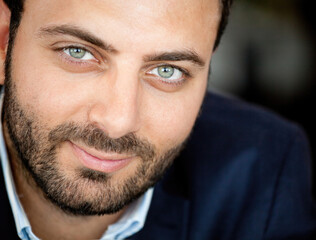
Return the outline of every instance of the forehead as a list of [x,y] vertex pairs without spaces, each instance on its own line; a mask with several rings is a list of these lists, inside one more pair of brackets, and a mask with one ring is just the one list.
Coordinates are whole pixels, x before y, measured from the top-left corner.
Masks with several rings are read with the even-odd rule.
[[35,31],[44,25],[71,24],[86,28],[109,40],[113,37],[118,44],[122,44],[116,40],[121,39],[130,47],[132,47],[131,43],[136,44],[139,42],[153,42],[156,38],[163,45],[164,41],[169,41],[173,38],[173,42],[184,43],[190,45],[196,45],[197,42],[207,42],[212,44],[217,32],[217,27],[219,20],[219,0],[53,0],[28,0],[25,4],[25,9],[22,22],[28,24],[29,31]]
[[124,18],[136,20],[135,16],[148,18],[159,20],[157,19],[180,20],[191,19],[198,16],[200,19],[206,15],[209,16],[209,21],[214,15],[219,7],[219,0],[53,0],[55,1],[47,0],[28,0],[25,5],[30,7],[36,14],[40,14],[40,12],[49,12],[57,17],[69,12],[78,13],[84,13],[84,15],[92,15],[102,12],[109,15],[114,14]]

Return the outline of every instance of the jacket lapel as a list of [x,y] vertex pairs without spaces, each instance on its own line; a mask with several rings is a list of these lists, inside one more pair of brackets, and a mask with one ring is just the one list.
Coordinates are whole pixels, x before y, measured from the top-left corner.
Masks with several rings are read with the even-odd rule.
[[183,164],[183,160],[177,159],[172,167],[163,179],[155,185],[154,192],[150,208],[143,229],[128,239],[137,240],[175,240],[173,239],[182,240],[187,239],[190,202],[188,198],[188,192],[187,185],[181,181],[187,179],[185,176],[185,171],[178,171],[184,168],[177,163]]
[[0,226],[1,238],[6,239],[19,239],[17,233],[13,216],[11,208],[7,194],[4,182],[4,179],[2,171],[2,167],[0,165]]
[[161,187],[162,186],[157,185],[154,191],[153,198],[144,227],[140,232],[129,238],[130,239],[140,240],[144,239],[148,240],[149,239],[154,240],[158,239],[171,240],[177,239],[179,240],[186,239],[187,233],[188,214],[189,206],[189,201],[180,197],[167,194]]

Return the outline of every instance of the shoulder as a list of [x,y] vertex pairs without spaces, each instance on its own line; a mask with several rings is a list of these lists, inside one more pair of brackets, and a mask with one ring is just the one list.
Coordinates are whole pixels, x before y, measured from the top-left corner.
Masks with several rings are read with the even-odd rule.
[[309,154],[308,143],[304,133],[299,126],[263,108],[249,104],[237,99],[226,97],[213,93],[209,93],[206,97],[199,117],[189,139],[185,155],[186,154],[199,161],[199,166],[192,166],[195,168],[213,169],[214,165],[227,169],[230,165],[235,171],[246,171],[245,167],[259,167],[260,171],[271,169],[271,173],[276,171],[282,166],[283,161],[290,152],[299,157],[302,153],[309,162]]
[[281,155],[291,143],[298,137],[308,145],[304,133],[299,126],[285,119],[274,113],[260,107],[246,103],[236,98],[228,97],[213,93],[208,93],[202,107],[200,116],[198,118],[191,137],[190,142],[193,146],[198,145],[201,151],[204,146],[206,151],[210,152],[209,150],[214,148],[216,154],[226,154],[247,149],[262,153],[271,157]]
[[297,125],[268,110],[233,97],[221,95],[216,93],[208,93],[203,104],[200,117],[197,123],[211,123],[217,127],[223,126],[233,128],[235,132],[239,129],[245,130],[250,133],[253,131],[260,132],[267,132],[271,131],[280,135],[287,135],[298,130]]
[[[275,205],[276,198],[281,203],[287,202],[288,195],[276,196],[280,191],[282,179],[290,177],[299,181],[301,185],[308,186],[309,155],[308,144],[303,132],[297,125],[286,120],[281,117],[262,108],[245,103],[239,100],[222,96],[211,92],[206,97],[202,108],[202,112],[197,121],[186,148],[176,164],[180,165],[186,162],[188,171],[190,197],[197,204],[192,205],[194,222],[193,227],[206,234],[211,228],[217,233],[225,229],[225,234],[235,234],[236,232],[245,239],[261,239],[265,231]],[[290,198],[297,198],[302,192],[295,192]],[[204,219],[208,219],[209,223],[205,224]],[[295,213],[290,217],[294,219]],[[304,191],[309,191],[307,186]],[[304,195],[308,198],[308,194]]]

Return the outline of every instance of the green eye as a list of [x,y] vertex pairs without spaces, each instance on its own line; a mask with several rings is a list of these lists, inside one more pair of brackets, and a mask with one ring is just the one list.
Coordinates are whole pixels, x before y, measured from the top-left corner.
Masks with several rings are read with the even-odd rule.
[[183,71],[177,68],[170,65],[161,65],[149,71],[149,73],[155,75],[160,78],[170,81],[175,81],[182,80],[184,76],[184,75]]
[[173,67],[169,66],[161,66],[159,67],[158,68],[158,75],[163,78],[171,78],[173,76],[175,69]]
[[85,50],[81,48],[69,48],[69,54],[70,56],[78,59],[82,59],[85,55],[86,54],[86,50]]

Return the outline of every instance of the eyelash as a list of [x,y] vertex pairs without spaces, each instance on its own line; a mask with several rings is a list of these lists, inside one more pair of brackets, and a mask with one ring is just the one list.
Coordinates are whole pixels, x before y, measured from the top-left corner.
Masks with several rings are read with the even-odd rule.
[[166,78],[161,77],[157,76],[158,80],[166,84],[173,85],[177,86],[183,84],[187,79],[192,77],[192,75],[185,69],[181,68],[181,67],[170,64],[161,64],[159,65],[154,67],[149,70],[151,71],[156,68],[162,67],[163,66],[167,67],[171,67],[180,71],[183,75],[180,79],[176,80],[169,80]]
[[95,56],[95,55],[92,51],[87,49],[86,47],[73,45],[68,45],[70,46],[61,47],[53,49],[55,51],[59,53],[62,58],[66,61],[71,63],[72,64],[80,65],[85,66],[90,65],[92,60],[83,60],[77,59],[73,57],[72,57],[64,52],[64,51],[68,49],[68,50],[72,48],[78,48],[83,50],[89,53],[95,58],[95,62],[99,62],[99,61]]

